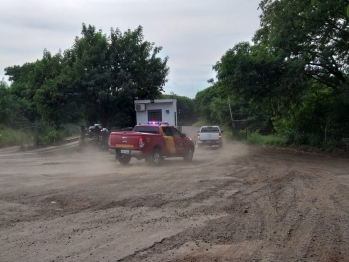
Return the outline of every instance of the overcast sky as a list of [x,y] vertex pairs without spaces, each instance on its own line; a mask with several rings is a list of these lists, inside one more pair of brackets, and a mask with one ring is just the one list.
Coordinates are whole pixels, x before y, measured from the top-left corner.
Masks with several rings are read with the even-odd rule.
[[76,36],[80,36],[82,23],[93,25],[108,35],[111,27],[118,28],[123,32],[129,29],[133,30],[140,25],[143,27],[144,39],[164,48],[160,55],[169,57],[168,65],[170,69],[169,80],[164,89],[167,94],[172,91],[177,94],[194,98],[197,92],[208,87],[207,80],[215,76],[212,67],[229,48],[242,41],[251,41],[255,32],[259,27],[259,10],[257,10],[260,0],[114,0],[13,0],[9,1],[0,0],[0,79],[4,77],[4,68],[10,66],[32,62],[42,58],[44,48],[54,54],[60,50],[64,51],[72,46]]

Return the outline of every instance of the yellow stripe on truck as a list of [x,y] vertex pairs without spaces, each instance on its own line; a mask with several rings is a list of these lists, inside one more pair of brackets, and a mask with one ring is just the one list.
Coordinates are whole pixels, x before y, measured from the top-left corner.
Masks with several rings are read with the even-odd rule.
[[169,150],[171,154],[175,154],[176,152],[176,150],[174,142],[174,138],[171,136],[164,136],[166,141],[166,146],[168,150]]
[[158,128],[160,129],[160,133],[164,136],[166,142],[166,146],[170,153],[171,154],[175,154],[176,152],[176,150],[174,142],[174,138],[171,136],[165,136],[164,132],[163,131],[162,127]]

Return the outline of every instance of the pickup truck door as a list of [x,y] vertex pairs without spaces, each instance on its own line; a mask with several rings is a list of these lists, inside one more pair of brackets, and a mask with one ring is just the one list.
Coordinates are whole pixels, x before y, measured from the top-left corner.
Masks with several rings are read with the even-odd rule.
[[177,155],[183,155],[185,151],[186,147],[186,143],[184,139],[181,137],[181,133],[175,128],[174,127],[170,127],[174,141],[176,152]]
[[166,155],[174,155],[176,154],[176,150],[175,143],[174,139],[172,135],[172,129],[171,131],[170,127],[162,127],[163,134],[166,144],[166,152],[162,152]]

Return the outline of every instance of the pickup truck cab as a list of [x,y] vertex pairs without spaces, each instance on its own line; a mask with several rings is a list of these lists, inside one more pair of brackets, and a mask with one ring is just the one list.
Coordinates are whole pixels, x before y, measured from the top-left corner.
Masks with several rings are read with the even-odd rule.
[[198,132],[197,137],[197,143],[198,147],[209,146],[218,145],[221,149],[223,145],[222,139],[222,135],[223,131],[220,130],[219,126],[202,126]]
[[138,160],[144,160],[155,165],[160,165],[164,158],[173,157],[183,157],[185,161],[191,161],[195,150],[195,145],[191,138],[182,133],[172,126],[170,126],[165,122],[149,122],[146,124],[139,124],[134,127],[133,131],[127,132],[112,132],[109,137],[109,144],[110,148],[115,150],[116,159],[118,159],[120,163],[125,165],[129,163],[132,157]]

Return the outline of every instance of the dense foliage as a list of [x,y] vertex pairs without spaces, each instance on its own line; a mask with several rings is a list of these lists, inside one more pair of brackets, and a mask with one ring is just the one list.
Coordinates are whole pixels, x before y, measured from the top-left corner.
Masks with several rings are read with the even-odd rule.
[[348,17],[346,13],[349,1],[341,0],[313,1],[293,0],[262,0],[259,7],[262,11],[261,17],[261,28],[255,33],[252,44],[247,42],[239,43],[225,53],[220,60],[213,67],[217,74],[217,81],[210,87],[198,93],[195,100],[197,109],[203,117],[213,122],[218,122],[228,124],[230,120],[229,116],[228,97],[231,101],[233,112],[238,117],[249,119],[250,130],[267,130],[285,134],[290,143],[318,145],[327,145],[333,141],[339,141],[341,137],[349,134],[349,122],[348,47],[349,38]]
[[207,123],[218,124],[235,128],[245,128],[236,124],[232,125],[231,118],[235,120],[248,120],[248,130],[266,134],[277,134],[283,136],[289,143],[328,146],[337,142],[344,136],[349,136],[349,85],[348,80],[349,0],[261,0],[259,7],[261,11],[260,20],[261,27],[256,32],[251,42],[241,42],[230,48],[212,68],[216,73],[216,80],[209,80],[209,87],[197,93],[194,100],[181,96],[161,94],[169,72],[167,65],[168,58],[160,58],[159,53],[162,48],[143,40],[142,27],[122,33],[117,29],[111,29],[109,37],[91,26],[82,25],[81,37],[76,38],[71,48],[53,55],[45,49],[41,60],[9,67],[5,71],[12,84],[8,86],[4,81],[0,81],[0,123],[15,128],[31,128],[38,119],[54,127],[49,134],[53,134],[67,123],[89,123],[100,122],[104,125],[115,126],[132,126],[135,122],[133,103],[134,98],[143,99],[176,97],[178,102],[178,122],[187,126],[199,119]]
[[[9,93],[15,99],[24,101],[27,105],[29,121],[33,122],[37,117],[59,129],[65,123],[94,123],[99,122],[104,126],[129,126],[134,124],[135,118],[133,107],[133,100],[137,97],[141,99],[155,98],[161,94],[169,72],[167,65],[167,57],[161,59],[158,55],[162,48],[144,40],[142,26],[133,31],[129,30],[123,33],[118,29],[111,29],[109,36],[103,34],[101,30],[97,31],[94,26],[83,24],[82,28],[81,37],[77,37],[71,48],[53,55],[45,49],[42,59],[19,66],[6,67],[5,71],[12,83],[11,88],[1,88],[1,92]],[[1,110],[1,117],[10,114],[5,110]]]

